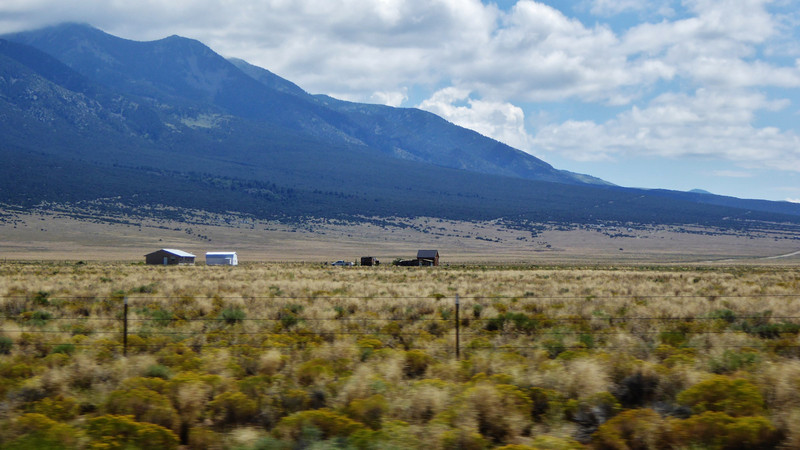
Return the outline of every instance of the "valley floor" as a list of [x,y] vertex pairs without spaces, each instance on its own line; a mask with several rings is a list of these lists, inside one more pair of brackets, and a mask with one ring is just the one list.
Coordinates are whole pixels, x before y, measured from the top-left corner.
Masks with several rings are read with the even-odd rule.
[[397,258],[414,258],[418,249],[438,249],[444,263],[603,264],[697,263],[792,264],[800,262],[800,231],[790,227],[733,232],[696,227],[615,225],[537,225],[535,231],[515,229],[500,221],[478,222],[459,222],[430,218],[393,218],[369,219],[360,223],[322,219],[310,220],[298,225],[256,220],[244,216],[194,213],[187,219],[175,221],[126,217],[108,217],[49,211],[23,212],[0,209],[0,257],[6,260],[61,260],[128,261],[142,260],[145,254],[161,248],[178,248],[198,255],[200,262],[206,251],[238,251],[240,261],[328,262],[340,259],[356,261],[362,256],[375,256],[386,264]]
[[67,448],[239,449],[244,450],[314,448],[381,449],[586,449],[641,448],[678,449],[800,448],[800,272],[797,267],[701,266],[689,265],[625,267],[602,265],[588,267],[452,265],[433,269],[391,266],[346,268],[296,263],[249,263],[239,267],[197,266],[162,267],[126,262],[16,261],[0,265],[0,449]]

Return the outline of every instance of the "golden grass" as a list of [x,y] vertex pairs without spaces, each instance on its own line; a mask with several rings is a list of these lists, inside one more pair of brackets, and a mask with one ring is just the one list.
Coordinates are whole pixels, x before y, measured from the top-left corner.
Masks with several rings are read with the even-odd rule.
[[[770,422],[790,443],[800,439],[795,419],[800,413],[798,387],[800,272],[794,267],[614,267],[452,266],[435,268],[363,267],[346,268],[297,263],[245,264],[238,267],[166,267],[124,263],[53,263],[7,262],[0,265],[0,337],[11,339],[9,354],[0,355],[0,391],[8,403],[0,419],[7,422],[35,407],[41,398],[74,398],[84,411],[68,423],[75,427],[108,410],[107,398],[146,387],[162,409],[130,411],[140,418],[155,417],[179,436],[253,446],[288,434],[303,411],[318,411],[313,426],[325,431],[325,421],[383,427],[383,434],[357,435],[380,444],[411,439],[432,448],[448,448],[454,441],[478,445],[525,444],[554,440],[568,446],[591,441],[592,429],[585,423],[606,421],[624,409],[657,407],[667,416],[679,406],[676,395],[715,373],[756,384]],[[121,355],[123,298],[129,300],[129,356]],[[460,295],[461,360],[455,358],[455,294]],[[237,405],[259,411],[243,419]],[[0,435],[0,443],[21,439],[16,435]],[[230,402],[242,394],[255,404]],[[281,424],[282,435],[270,435]]]

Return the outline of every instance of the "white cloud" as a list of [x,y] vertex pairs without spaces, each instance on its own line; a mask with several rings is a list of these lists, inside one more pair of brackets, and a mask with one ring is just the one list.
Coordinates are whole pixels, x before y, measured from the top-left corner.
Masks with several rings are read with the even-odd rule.
[[696,157],[714,158],[736,162],[744,167],[757,167],[800,172],[800,137],[792,131],[782,131],[774,127],[755,127],[752,123],[758,110],[779,110],[788,104],[783,101],[771,101],[763,95],[740,91],[716,91],[701,89],[692,95],[667,93],[656,98],[644,108],[634,107],[603,123],[591,121],[572,121],[541,127],[532,142],[538,148],[556,152],[570,158],[583,161],[619,159],[636,156],[651,156],[675,158]]
[[371,99],[372,102],[385,105],[397,107],[399,106],[408,99],[407,93],[407,89],[402,89],[398,91],[384,92],[376,92],[372,94]]
[[[759,58],[758,46],[779,34],[782,24],[765,9],[770,0],[685,0],[690,16],[635,26],[619,35],[601,22],[590,27],[542,2],[518,0],[508,13],[478,0],[274,0],[237,2],[235,7],[225,0],[191,0],[129,2],[32,0],[10,0],[0,5],[0,17],[14,17],[1,23],[0,32],[68,20],[89,22],[109,32],[135,39],[157,39],[174,33],[200,40],[224,55],[239,57],[287,77],[312,93],[339,94],[346,98],[370,101],[377,92],[399,92],[411,86],[440,86],[444,82],[500,102],[580,100],[620,105],[631,103],[661,81],[684,77],[695,83],[731,86],[800,86],[800,66],[781,66]],[[670,1],[591,0],[591,10],[598,14],[617,13],[638,8],[666,8]]]
[[630,57],[645,58],[652,61],[659,61],[674,70],[675,75],[705,86],[745,87],[749,86],[800,87],[800,65],[781,66],[763,60],[766,53],[762,47],[774,40],[779,42],[786,37],[781,35],[781,30],[787,28],[782,23],[780,17],[769,13],[766,7],[770,0],[686,0],[692,16],[678,20],[641,24],[630,29],[621,38],[621,50]]
[[473,57],[460,62],[456,72],[470,75],[455,78],[458,83],[486,96],[495,98],[536,101],[554,101],[574,97],[590,101],[599,100],[617,102],[628,95],[623,90],[640,83],[649,83],[672,74],[669,69],[660,64],[647,61],[631,61],[620,51],[618,37],[607,27],[600,25],[590,28],[545,4],[520,0],[497,28],[490,41]]
[[470,92],[466,90],[450,87],[436,92],[431,98],[424,101],[418,107],[438,115],[460,126],[471,129],[518,149],[527,150],[531,149],[530,137],[525,130],[525,117],[522,109],[509,103],[495,102],[471,99]]
[[498,12],[496,8],[484,6],[477,0],[387,0],[378,2],[367,0],[273,1],[255,4],[245,28],[255,35],[249,39],[247,49],[234,47],[224,34],[216,41],[208,42],[218,51],[240,57],[285,75],[310,92],[338,93],[349,98],[369,101],[376,92],[398,92],[410,85],[433,85],[446,75],[447,67],[457,59],[473,52],[493,30]]
[[800,203],[800,198],[787,198],[786,200],[787,202],[796,203]]

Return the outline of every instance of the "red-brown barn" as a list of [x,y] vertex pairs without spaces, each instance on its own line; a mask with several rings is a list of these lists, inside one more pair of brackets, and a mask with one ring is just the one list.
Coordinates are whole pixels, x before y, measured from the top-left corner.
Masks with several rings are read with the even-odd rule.
[[426,266],[439,266],[439,255],[438,250],[419,250],[417,255],[417,259],[421,265]]

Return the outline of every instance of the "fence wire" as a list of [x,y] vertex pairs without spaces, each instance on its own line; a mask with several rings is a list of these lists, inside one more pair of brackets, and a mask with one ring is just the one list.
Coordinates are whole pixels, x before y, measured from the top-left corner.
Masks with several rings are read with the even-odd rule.
[[[788,350],[800,348],[800,315],[773,315],[769,312],[742,314],[723,308],[705,315],[628,316],[591,313],[585,316],[548,314],[544,312],[510,311],[499,313],[494,317],[481,317],[481,312],[466,313],[453,303],[456,297],[428,296],[305,296],[215,297],[220,300],[268,300],[272,302],[342,300],[364,301],[383,299],[430,301],[431,310],[422,317],[395,317],[404,313],[387,313],[387,317],[311,317],[295,304],[269,304],[284,308],[268,317],[250,317],[245,310],[232,317],[185,317],[166,310],[147,308],[144,302],[181,301],[181,296],[128,296],[124,298],[90,298],[83,296],[55,296],[37,300],[32,296],[0,296],[2,309],[18,308],[22,299],[36,310],[0,315],[0,336],[15,335],[18,345],[28,346],[123,349],[140,351],[159,350],[174,344],[201,349],[244,347],[283,350],[320,345],[343,339],[356,339],[355,348],[366,350],[389,348],[458,351],[510,350],[515,351],[540,350],[564,338],[583,342],[557,342],[558,350],[611,351],[638,349],[644,346],[657,347],[661,341],[670,342],[680,341],[680,348],[700,350],[708,347],[702,341],[704,336],[729,336],[750,338],[741,344],[715,343],[716,348],[748,349],[773,346]],[[800,298],[798,294],[717,295],[543,296],[459,296],[458,300],[471,302],[469,306],[484,308],[500,300],[525,299],[540,309],[571,302],[619,301],[709,299],[743,299],[762,300],[768,298],[786,300],[791,307]],[[120,308],[115,315],[96,317],[87,309],[81,314],[53,314],[47,310],[58,311],[75,302],[89,306],[100,302],[105,310]],[[195,323],[202,329],[176,330],[170,328]],[[392,324],[418,326],[422,329],[410,330],[394,327],[387,328]],[[624,337],[633,337],[637,342],[622,344],[614,342]],[[364,345],[359,342],[366,338],[379,340],[379,344]],[[313,330],[314,326],[338,326],[337,330]],[[648,329],[657,323],[668,324],[664,330]],[[109,339],[87,341],[91,336],[109,336]],[[96,323],[105,324],[100,330],[85,325]],[[291,338],[291,343],[266,342]],[[165,342],[151,343],[146,340],[165,338]],[[143,304],[129,312],[129,304]],[[47,337],[49,342],[41,342],[36,336]],[[221,344],[220,334],[224,334],[225,342]],[[58,343],[49,339],[59,337]]]

